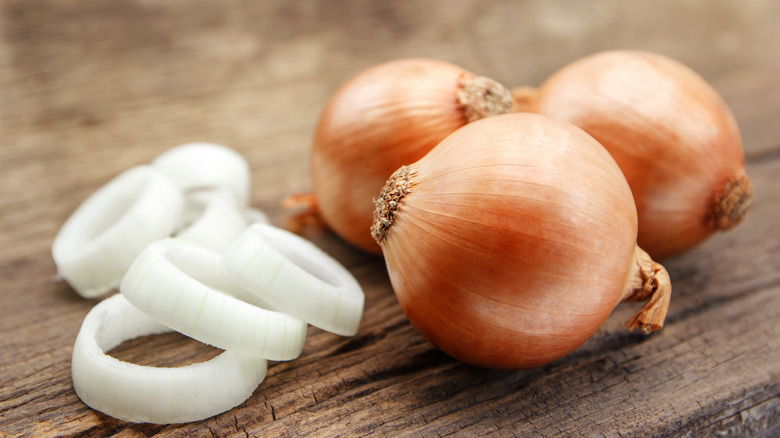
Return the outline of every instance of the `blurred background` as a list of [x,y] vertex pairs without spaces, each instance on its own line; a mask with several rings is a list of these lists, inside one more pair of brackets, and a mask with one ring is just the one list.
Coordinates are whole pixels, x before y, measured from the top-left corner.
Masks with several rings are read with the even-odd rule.
[[[396,57],[417,56],[444,59],[508,85],[537,85],[554,70],[586,54],[605,49],[628,48],[655,51],[682,61],[714,84],[732,106],[742,126],[749,153],[775,145],[750,144],[753,138],[767,138],[751,129],[751,113],[773,111],[780,116],[779,99],[766,99],[766,84],[760,84],[761,95],[750,96],[751,82],[771,80],[780,85],[780,2],[773,0],[566,1],[562,0],[332,1],[187,1],[7,0],[0,2],[0,131],[5,139],[0,147],[0,177],[7,186],[54,175],[63,183],[49,189],[52,197],[73,193],[74,204],[61,205],[70,210],[93,189],[129,165],[147,161],[162,150],[187,141],[213,141],[236,148],[249,157],[254,173],[253,201],[257,204],[276,203],[283,195],[308,189],[307,151],[319,111],[329,94],[341,83],[365,67]],[[60,172],[84,172],[93,162],[101,165],[80,179]],[[20,156],[40,164],[18,167]],[[778,73],[773,78],[765,74],[768,68]],[[54,214],[64,219],[66,210]]]

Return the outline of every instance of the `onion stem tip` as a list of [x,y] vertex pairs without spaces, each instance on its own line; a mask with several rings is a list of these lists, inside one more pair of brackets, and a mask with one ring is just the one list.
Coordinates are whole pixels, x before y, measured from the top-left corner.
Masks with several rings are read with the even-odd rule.
[[514,106],[511,92],[508,88],[492,79],[481,76],[477,76],[469,79],[465,75],[461,77],[459,84],[458,100],[463,109],[469,123],[490,116],[508,113],[514,111]]

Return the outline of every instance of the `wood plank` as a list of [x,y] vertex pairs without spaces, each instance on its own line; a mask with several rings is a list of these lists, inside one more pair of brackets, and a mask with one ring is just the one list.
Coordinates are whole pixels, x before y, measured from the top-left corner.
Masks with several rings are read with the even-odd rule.
[[[780,281],[780,210],[780,140],[780,32],[776,25],[780,2],[749,1],[740,3],[666,0],[649,4],[611,0],[574,6],[553,2],[477,1],[411,3],[405,2],[351,1],[322,5],[316,2],[229,2],[229,6],[197,1],[103,3],[97,0],[11,1],[0,2],[0,212],[0,297],[0,436],[202,436],[363,435],[424,436],[498,434],[504,436],[663,436],[775,436],[780,434],[780,350],[777,345]],[[308,189],[307,150],[319,109],[336,86],[364,66],[399,56],[428,56],[449,60],[509,84],[536,84],[557,67],[587,53],[617,46],[653,50],[678,58],[712,81],[733,109],[744,135],[748,169],[756,189],[755,203],[745,223],[732,232],[716,236],[692,252],[664,262],[673,279],[674,295],[666,329],[647,338],[626,333],[621,324],[636,307],[620,305],[595,336],[573,354],[542,368],[516,372],[482,370],[459,363],[433,348],[411,327],[396,303],[381,259],[357,252],[330,234],[313,239],[352,271],[366,290],[366,311],[358,336],[346,339],[311,328],[301,359],[271,365],[268,377],[247,402],[221,416],[187,425],[132,425],[88,409],[71,390],[70,353],[82,319],[97,300],[82,300],[64,283],[55,281],[50,242],[62,222],[87,195],[123,169],[148,161],[164,149],[186,141],[214,141],[233,146],[252,164],[252,205],[265,209],[278,225],[287,214],[277,206],[283,196]],[[118,358],[156,365],[180,365],[210,358],[217,352],[181,336],[167,335],[130,341],[113,352]]]

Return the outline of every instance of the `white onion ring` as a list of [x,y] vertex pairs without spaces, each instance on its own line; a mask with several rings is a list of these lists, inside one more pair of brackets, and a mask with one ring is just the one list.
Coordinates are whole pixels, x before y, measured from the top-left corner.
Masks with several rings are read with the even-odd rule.
[[133,305],[151,317],[172,328],[199,341],[224,349],[273,360],[290,360],[300,356],[306,334],[306,324],[302,321],[285,314],[258,307],[234,297],[246,292],[226,274],[214,257],[214,253],[202,247],[173,239],[164,239],[148,245],[128,270],[120,286],[120,291]]
[[253,208],[248,208],[246,211],[246,217],[250,224],[255,223],[259,223],[270,224],[270,220],[265,212],[259,209]]
[[248,206],[250,183],[250,171],[249,166],[245,158],[230,148],[217,144],[197,142],[179,145],[164,152],[152,161],[152,165],[168,177],[184,192],[208,188],[228,188],[235,196],[241,208]]
[[175,237],[179,239],[205,247],[218,252],[224,251],[249,224],[249,219],[244,209],[238,206],[233,194],[225,189],[217,189],[191,193],[186,196],[186,205],[185,210],[188,214],[197,216],[194,220],[188,220],[185,216],[185,222],[190,222]]
[[150,242],[170,235],[176,225],[183,203],[182,194],[166,177],[150,166],[137,166],[122,173],[100,188],[82,203],[65,222],[52,243],[52,255],[60,275],[82,296],[92,298],[101,295],[118,286],[125,272],[137,255]]
[[223,254],[222,264],[231,276],[248,290],[277,309],[327,331],[346,336],[354,335],[357,331],[363,311],[364,293],[355,278],[338,262],[309,241],[294,234],[273,226],[257,223],[247,228]]
[[90,407],[114,417],[131,422],[144,422],[165,424],[196,421],[213,416],[237,406],[249,398],[266,376],[266,360],[227,351],[208,361],[177,368],[166,368],[143,366],[121,361],[104,353],[125,341],[139,336],[169,332],[169,328],[155,321],[133,307],[121,295],[117,294],[98,303],[85,318],[74,345],[71,370],[74,389],[81,400]]

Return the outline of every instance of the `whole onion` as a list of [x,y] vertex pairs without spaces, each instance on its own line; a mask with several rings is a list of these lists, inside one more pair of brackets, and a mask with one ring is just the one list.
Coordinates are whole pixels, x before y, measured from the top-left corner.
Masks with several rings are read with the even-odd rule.
[[488,78],[477,76],[453,64],[430,59],[413,58],[390,61],[368,68],[346,82],[331,96],[322,111],[317,125],[310,157],[310,169],[315,208],[326,225],[351,244],[369,252],[380,253],[380,249],[372,239],[369,231],[373,218],[373,199],[395,169],[419,159],[450,133],[469,122],[483,117],[513,111],[513,102],[509,90]]
[[489,117],[460,128],[420,160],[397,170],[381,190],[376,206],[372,235],[382,248],[393,289],[410,322],[438,348],[460,360],[482,367],[514,369],[538,366],[565,356],[590,337],[620,301],[649,300],[626,325],[647,332],[662,328],[672,289],[667,272],[636,245],[637,215],[630,188],[615,161],[602,146],[578,127],[546,116],[520,113]]
[[745,172],[744,156],[740,134],[732,113],[719,95],[702,77],[678,62],[660,55],[635,51],[608,51],[585,57],[562,68],[547,79],[537,91],[523,86],[512,91],[525,110],[557,117],[579,126],[601,143],[612,155],[626,176],[637,204],[639,225],[638,242],[652,257],[661,258],[678,254],[695,246],[717,231],[731,229],[742,221],[752,200],[752,186]]

